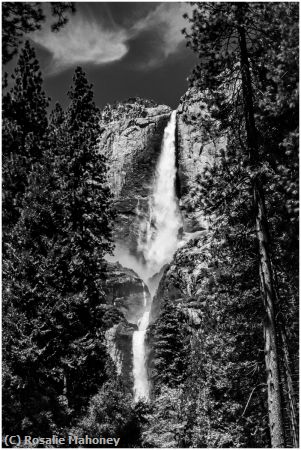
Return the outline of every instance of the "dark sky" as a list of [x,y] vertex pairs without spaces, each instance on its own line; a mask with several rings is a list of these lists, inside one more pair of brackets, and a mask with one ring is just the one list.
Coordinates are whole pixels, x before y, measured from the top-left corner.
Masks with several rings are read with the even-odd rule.
[[188,22],[181,17],[185,11],[191,13],[191,6],[187,3],[159,3],[141,2],[103,3],[76,2],[77,12],[59,33],[51,33],[49,23],[44,24],[41,31],[35,32],[31,37],[35,44],[43,73],[45,90],[53,102],[58,101],[65,107],[68,102],[66,94],[71,84],[74,68],[78,65],[82,66],[88,75],[89,81],[93,83],[96,102],[100,107],[109,102],[135,96],[150,98],[160,103],[167,104],[174,108],[188,87],[187,79],[196,61],[194,54],[185,45],[185,40],[181,32],[181,28],[188,27]]

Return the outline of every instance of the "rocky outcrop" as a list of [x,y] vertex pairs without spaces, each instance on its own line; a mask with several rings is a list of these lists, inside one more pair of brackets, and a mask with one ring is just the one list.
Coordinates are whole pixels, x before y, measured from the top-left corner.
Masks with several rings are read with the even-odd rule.
[[206,125],[211,119],[203,93],[194,88],[190,88],[181,99],[177,112],[177,129],[176,133],[177,147],[178,181],[178,194],[180,198],[180,207],[183,218],[184,232],[189,233],[194,233],[200,230],[207,229],[209,220],[204,214],[200,207],[195,207],[193,193],[196,186],[197,177],[203,173],[207,167],[213,165],[219,154],[219,150],[224,147],[226,143],[224,138],[212,138],[212,134],[209,136],[206,130]]
[[107,303],[115,306],[123,315],[127,322],[133,324],[137,324],[137,322],[143,313],[144,309],[144,302],[150,300],[150,294],[148,288],[133,270],[123,267],[118,263],[107,263],[106,277],[104,289],[106,295]]
[[120,314],[116,317],[118,322],[108,329],[105,334],[106,344],[108,352],[115,364],[117,373],[122,377],[125,386],[131,393],[133,386],[132,343],[133,333],[137,328],[137,322],[143,313],[145,302],[150,302],[150,295],[147,287],[133,270],[123,267],[118,263],[107,263],[106,271],[106,275],[103,287],[105,294],[107,305],[114,306]]
[[177,251],[171,264],[166,267],[158,288],[156,295],[153,300],[151,311],[151,322],[153,322],[158,318],[165,300],[169,300],[178,305],[186,311],[188,316],[195,317],[200,306],[198,302],[202,299],[201,292],[210,290],[210,286],[215,283],[218,276],[218,271],[212,262],[212,258],[210,250],[210,244],[211,238],[210,233],[204,231],[200,237],[195,239],[191,239],[187,244]]
[[133,367],[132,346],[133,332],[137,329],[137,325],[128,324],[125,320],[108,329],[105,334],[107,350],[112,359],[115,364],[117,374],[121,376],[127,391],[132,392],[133,388]]
[[111,106],[106,107],[102,113],[101,126],[100,148],[106,155],[108,159],[109,175],[109,180],[114,197],[114,204],[117,214],[114,229],[114,239],[117,244],[128,249],[130,253],[135,254],[139,253],[139,243],[140,225],[149,215],[149,198],[151,194],[156,165],[160,152],[163,133],[171,112],[170,108],[164,105],[157,105],[149,101],[138,99],[129,99],[128,101]]

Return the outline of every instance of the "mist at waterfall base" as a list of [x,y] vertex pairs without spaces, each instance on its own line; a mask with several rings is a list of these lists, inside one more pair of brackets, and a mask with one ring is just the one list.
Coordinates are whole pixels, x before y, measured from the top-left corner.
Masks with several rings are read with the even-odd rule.
[[[173,111],[164,132],[161,148],[161,153],[158,161],[154,178],[152,195],[149,200],[149,211],[147,219],[141,220],[139,224],[139,233],[137,245],[137,255],[132,255],[127,248],[120,245],[116,246],[114,257],[110,257],[111,261],[118,261],[123,266],[134,270],[149,288],[153,296],[160,280],[160,272],[164,266],[170,262],[179,244],[178,233],[182,223],[175,189],[176,173],[175,133],[176,123],[176,111]],[[146,304],[145,300],[146,296],[143,287],[145,308],[143,316],[138,320],[138,330],[133,333],[133,366],[134,388],[134,400],[137,401],[141,398],[149,398],[149,386],[145,361],[145,336],[149,321],[151,304]],[[139,209],[136,216],[139,217]]]

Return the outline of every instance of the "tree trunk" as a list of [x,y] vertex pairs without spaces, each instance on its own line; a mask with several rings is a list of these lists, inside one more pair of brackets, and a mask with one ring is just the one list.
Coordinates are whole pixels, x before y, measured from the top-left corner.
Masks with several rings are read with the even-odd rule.
[[294,449],[299,447],[299,433],[298,412],[298,408],[296,402],[291,369],[286,335],[284,327],[281,327],[281,336],[283,349],[284,359],[284,369],[285,373],[287,394],[289,406],[288,405],[289,413],[290,435]]
[[[256,211],[256,232],[258,241],[259,255],[259,269],[261,289],[261,293],[265,311],[264,328],[265,362],[266,366],[267,380],[269,423],[272,448],[284,447],[284,436],[282,412],[280,384],[275,316],[275,311],[276,297],[274,288],[272,268],[269,252],[269,240],[268,225],[266,217],[264,195],[262,188],[260,179],[256,175],[253,184],[253,198]],[[259,164],[259,149],[257,137],[257,132],[255,124],[253,99],[252,84],[244,24],[244,12],[246,4],[238,4],[238,27],[237,27],[239,39],[242,82],[245,122],[250,163],[255,171]]]
[[259,265],[261,289],[265,312],[264,325],[265,361],[267,374],[268,402],[269,422],[271,438],[271,443],[273,448],[284,447],[284,436],[280,382],[277,345],[277,337],[275,319],[275,295],[272,276],[272,271],[268,249],[268,242],[267,223],[265,215],[264,200],[261,194],[261,189],[257,185],[257,181],[254,182],[254,200],[257,208],[256,223],[256,230],[259,247]]

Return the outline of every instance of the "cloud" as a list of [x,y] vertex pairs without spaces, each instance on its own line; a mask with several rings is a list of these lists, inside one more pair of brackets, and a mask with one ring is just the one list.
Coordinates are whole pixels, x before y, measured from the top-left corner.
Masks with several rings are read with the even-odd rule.
[[48,27],[36,32],[31,36],[32,40],[46,49],[51,53],[52,59],[48,68],[48,72],[53,73],[59,72],[71,66],[82,63],[104,64],[120,60],[128,51],[126,30],[118,29],[105,29],[95,21],[91,21],[79,16],[73,19],[58,33],[51,32]]
[[130,43],[136,40],[146,32],[153,34],[156,45],[149,53],[146,48],[143,56],[141,52],[141,64],[139,64],[139,54],[136,58],[136,67],[145,68],[159,64],[171,54],[177,51],[179,44],[184,41],[180,30],[187,24],[182,16],[188,5],[184,3],[160,3],[134,23],[126,25],[117,25],[107,7],[102,18],[84,15],[79,11],[70,20],[58,33],[51,32],[49,26],[43,26],[42,30],[34,32],[31,36],[32,40],[50,53],[51,60],[45,71],[49,74],[57,73],[77,64],[86,63],[101,65],[121,60],[130,51]]
[[176,52],[180,44],[183,42],[184,38],[181,32],[182,28],[187,27],[187,21],[183,18],[183,14],[188,10],[189,6],[184,3],[164,3],[158,5],[154,10],[149,12],[146,17],[139,20],[133,27],[133,31],[137,33],[147,30],[152,30],[159,34],[162,45],[157,50],[156,54],[148,61],[148,65],[151,66],[158,64],[163,59]]

